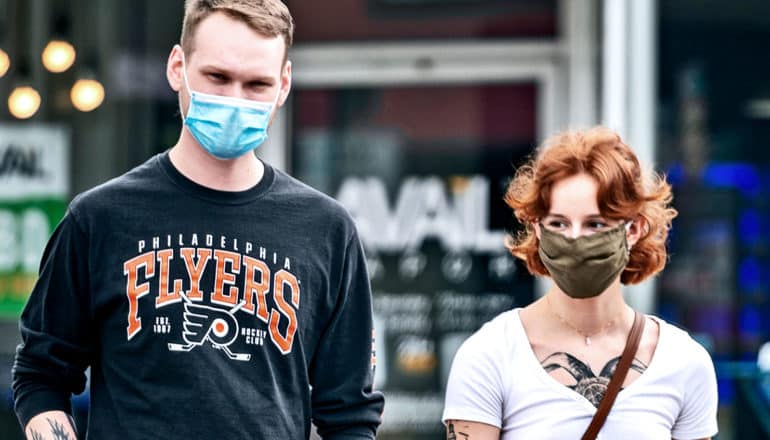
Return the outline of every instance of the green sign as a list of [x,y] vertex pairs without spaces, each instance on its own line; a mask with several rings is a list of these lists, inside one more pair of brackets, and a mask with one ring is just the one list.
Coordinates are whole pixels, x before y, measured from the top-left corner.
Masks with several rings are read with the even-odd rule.
[[64,129],[55,125],[23,124],[0,124],[0,317],[14,319],[18,317],[36,281],[41,257],[48,239],[66,210],[68,193],[68,179],[69,133]]

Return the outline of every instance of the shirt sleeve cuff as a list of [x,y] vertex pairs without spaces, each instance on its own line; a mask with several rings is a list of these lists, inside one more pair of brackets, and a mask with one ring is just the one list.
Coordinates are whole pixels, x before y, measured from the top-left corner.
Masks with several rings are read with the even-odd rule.
[[37,390],[27,394],[16,401],[15,407],[15,411],[22,428],[25,429],[30,420],[35,416],[44,412],[60,410],[70,415],[71,411],[71,405],[69,397],[59,392],[48,390]]
[[678,431],[672,432],[672,438],[687,440],[690,439],[694,439],[711,438],[717,435],[718,431],[717,426],[710,426],[707,428],[703,427],[698,429],[686,431]]
[[477,422],[487,424],[501,429],[501,421],[497,418],[486,413],[478,411],[473,408],[466,408],[460,409],[454,408],[456,409],[446,409],[442,417],[442,423],[446,424],[448,420],[462,420],[472,422]]
[[375,440],[375,431],[371,428],[361,426],[363,427],[350,428],[342,431],[326,433],[321,437],[325,440],[359,440],[364,439],[371,440]]

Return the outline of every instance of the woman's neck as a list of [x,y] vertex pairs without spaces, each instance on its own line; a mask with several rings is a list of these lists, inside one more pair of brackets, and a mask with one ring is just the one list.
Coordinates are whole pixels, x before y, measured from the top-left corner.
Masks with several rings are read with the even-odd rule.
[[579,299],[573,298],[564,293],[554,284],[543,299],[542,305],[550,315],[563,324],[586,336],[595,334],[611,328],[624,329],[627,325],[631,310],[624,300],[621,291],[620,282],[617,281],[599,295],[591,298]]

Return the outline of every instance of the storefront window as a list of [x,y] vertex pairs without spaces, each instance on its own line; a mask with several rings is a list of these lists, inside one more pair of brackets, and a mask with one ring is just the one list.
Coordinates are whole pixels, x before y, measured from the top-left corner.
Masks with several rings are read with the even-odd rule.
[[662,316],[688,329],[709,349],[717,367],[720,399],[720,434],[728,438],[769,438],[767,424],[770,419],[770,389],[756,369],[757,353],[762,343],[770,340],[770,215],[770,99],[770,64],[759,61],[770,39],[770,6],[765,2],[748,2],[741,8],[732,8],[726,2],[722,7],[708,8],[694,2],[662,2],[660,25],[659,158],[675,190],[674,204],[680,214],[674,223],[670,244],[671,260],[660,280],[659,311]]
[[296,91],[293,106],[293,173],[299,178],[337,198],[353,215],[366,249],[373,289],[377,351],[376,387],[385,391],[388,401],[379,439],[444,439],[441,417],[444,387],[454,353],[462,341],[486,321],[512,307],[526,305],[533,300],[533,280],[503,247],[504,234],[515,229],[514,217],[501,198],[516,165],[520,164],[535,144],[535,108],[537,88],[533,83],[518,84],[328,89]]

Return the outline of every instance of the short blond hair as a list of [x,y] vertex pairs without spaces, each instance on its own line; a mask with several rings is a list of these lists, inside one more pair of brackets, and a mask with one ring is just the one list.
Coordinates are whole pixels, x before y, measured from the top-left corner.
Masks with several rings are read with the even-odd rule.
[[198,26],[206,17],[216,12],[222,12],[235,19],[243,22],[259,34],[268,37],[283,37],[287,52],[293,43],[294,21],[286,5],[281,0],[185,0],[185,12],[182,31],[180,40],[182,48],[188,57],[194,52],[194,36]]

